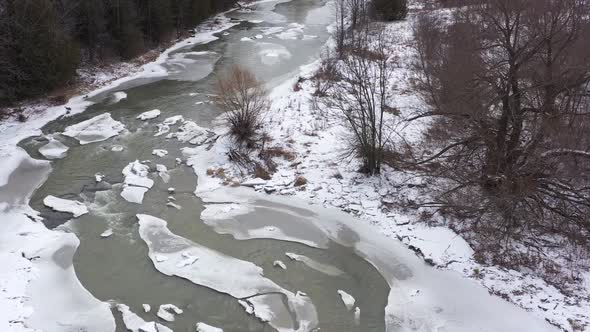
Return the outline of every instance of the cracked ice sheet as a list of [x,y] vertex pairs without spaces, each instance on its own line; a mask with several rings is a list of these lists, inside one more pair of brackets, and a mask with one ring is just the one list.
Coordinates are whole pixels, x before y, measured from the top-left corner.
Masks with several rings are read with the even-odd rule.
[[154,185],[154,181],[148,178],[149,172],[149,166],[143,164],[137,160],[127,165],[121,173],[125,176],[123,189],[120,195],[127,201],[133,203],[142,204],[145,193]]
[[[483,332],[510,331],[517,332],[526,331],[545,332],[558,330],[543,320],[500,298],[489,294],[487,290],[479,285],[470,281],[453,271],[433,269],[400,242],[377,233],[370,225],[359,223],[357,219],[344,212],[309,204],[295,197],[273,196],[264,195],[265,200],[275,203],[277,208],[297,210],[305,209],[312,212],[310,220],[323,225],[321,228],[330,239],[344,246],[353,247],[358,254],[372,264],[386,280],[391,288],[388,298],[385,321],[388,332],[409,331],[441,331],[466,332],[479,331]],[[213,192],[207,192],[206,197],[224,197],[243,202],[256,202],[261,195],[251,190],[243,190],[239,188],[221,188]]]
[[[300,220],[306,217],[292,213],[283,213],[277,214],[275,209],[265,206],[258,206],[253,203],[243,204],[234,203],[228,204],[207,204],[201,214],[201,218],[207,225],[212,227],[218,234],[231,234],[234,238],[239,240],[258,239],[273,239],[299,243],[316,248],[327,248],[329,240],[320,229],[314,227],[313,223],[305,223]],[[268,224],[267,220],[273,220],[272,226]]]
[[114,136],[116,136],[125,129],[125,126],[120,122],[113,119],[109,113],[105,113],[74,125],[68,126],[62,134],[76,139],[83,145],[106,140]]
[[[280,331],[294,331],[292,319],[285,320],[283,315],[276,314],[269,315],[268,307],[274,313],[279,313],[290,309],[297,318],[300,328],[295,331],[308,332],[317,325],[317,314],[313,305],[309,298],[298,296],[289,291],[282,288],[269,279],[263,277],[263,269],[249,262],[227,256],[174,234],[167,227],[167,221],[151,216],[138,214],[140,236],[145,242],[149,249],[149,256],[157,270],[166,275],[182,277],[198,285],[204,286],[229,295],[237,299],[254,298],[258,300],[247,301],[254,306],[254,314],[263,315],[263,318],[268,319],[271,326]],[[261,296],[269,293],[284,296],[287,300],[289,309],[284,307],[283,301],[277,302]],[[181,264],[186,260],[187,255],[195,256],[199,258],[190,265]]]
[[56,159],[61,159],[65,157],[69,148],[65,145],[59,141],[52,137],[48,137],[49,142],[43,146],[38,150],[44,157],[51,160]]

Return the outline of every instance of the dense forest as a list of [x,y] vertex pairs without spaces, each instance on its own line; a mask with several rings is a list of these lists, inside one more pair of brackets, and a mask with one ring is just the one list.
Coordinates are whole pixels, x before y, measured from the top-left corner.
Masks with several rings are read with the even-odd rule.
[[0,105],[7,105],[22,99],[38,96],[70,82],[75,76],[77,68],[83,63],[97,63],[123,59],[131,59],[163,42],[179,37],[186,31],[213,14],[225,9],[234,4],[237,0],[0,0]]

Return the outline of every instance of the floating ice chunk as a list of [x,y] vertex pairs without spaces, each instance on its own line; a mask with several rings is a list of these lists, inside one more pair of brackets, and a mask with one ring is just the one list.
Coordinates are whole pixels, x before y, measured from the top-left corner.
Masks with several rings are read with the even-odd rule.
[[63,135],[77,139],[81,145],[107,140],[108,139],[118,134],[126,128],[122,123],[113,119],[109,113],[104,113],[88,120],[67,127],[63,133]]
[[277,260],[273,262],[273,266],[278,267],[279,267],[284,270],[288,269],[287,268],[284,262],[280,261],[281,260]]
[[138,116],[137,115],[137,119],[144,121],[153,119],[158,117],[161,113],[161,111],[157,109],[156,109],[142,113]]
[[88,208],[82,203],[78,201],[68,200],[55,197],[55,196],[50,195],[45,197],[43,201],[44,205],[50,208],[55,211],[62,212],[70,213],[76,218],[88,213]]
[[240,39],[242,40],[240,41],[244,42],[253,41],[251,38],[248,37],[244,37]]
[[255,24],[259,24],[264,22],[264,20],[248,20],[249,23]]
[[252,207],[246,204],[240,204],[232,203],[230,204],[211,204],[205,205],[205,209],[201,213],[201,218],[208,221],[212,221],[229,219],[236,216],[247,214],[254,211]]
[[182,208],[181,206],[172,202],[168,202],[166,205],[170,207],[174,208],[178,210],[181,210]]
[[39,148],[39,152],[46,158],[51,160],[54,159],[61,159],[65,157],[69,148],[65,145],[52,137],[49,137],[49,142],[45,145]]
[[174,187],[170,187],[169,189],[168,187],[168,192],[169,194],[173,194],[175,193],[175,189]]
[[340,290],[337,291],[341,297],[342,301],[348,310],[351,310],[354,306],[355,302],[356,302],[354,297],[344,291]]
[[124,168],[122,172],[125,177],[124,182],[124,187],[121,196],[129,202],[133,203],[142,204],[145,193],[154,185],[154,181],[148,178],[149,171],[149,167],[136,160],[136,161],[129,164]]
[[173,322],[175,319],[175,315],[183,314],[183,310],[172,304],[163,304],[162,306],[161,304],[157,313],[157,316],[164,320],[169,322]]
[[286,253],[287,257],[294,261],[298,261],[303,263],[309,267],[315,270],[331,276],[337,276],[345,274],[343,271],[331,265],[321,263],[314,260],[306,256],[296,254],[292,253]]
[[161,164],[156,164],[156,169],[159,175],[165,183],[168,183],[170,179],[170,174],[169,176],[168,170],[166,166]]
[[220,328],[217,328],[206,324],[201,322],[200,322],[196,324],[196,331],[199,332],[222,332],[224,331]]
[[125,177],[124,184],[129,185],[144,187],[149,189],[153,186],[154,182],[147,177],[149,173],[149,166],[142,164],[137,160],[127,165],[123,170],[122,173]]
[[151,306],[148,304],[142,304],[142,306],[144,310],[144,312],[149,313],[151,310]]
[[175,138],[182,142],[188,142],[194,145],[201,145],[207,140],[209,135],[209,131],[205,128],[198,126],[195,122],[191,121],[185,121],[182,126],[181,125],[176,133],[171,133],[166,136],[168,138]]
[[174,125],[178,123],[179,122],[184,121],[184,117],[181,115],[176,115],[174,116],[173,116],[166,118],[163,122],[164,125]]
[[113,93],[113,103],[117,103],[121,101],[122,100],[127,98],[127,93],[120,91]]
[[125,200],[131,203],[140,204],[142,204],[145,194],[146,192],[147,194],[148,189],[143,187],[127,186],[122,190],[121,195]]
[[120,145],[114,145],[111,149],[111,151],[116,152],[122,152],[124,149],[124,147]]
[[251,314],[250,315],[254,313],[254,309],[252,305],[251,305],[247,302],[243,300],[239,300],[238,303],[243,307],[247,314]]
[[361,315],[360,308],[358,307],[356,307],[354,312],[354,316],[355,324],[358,325],[360,324],[360,313]]
[[257,39],[262,39],[263,37],[263,35],[259,34],[254,37]]
[[121,304],[117,304],[117,309],[122,313],[123,322],[128,330],[134,332],[174,332],[165,326],[158,323],[152,322],[146,322],[140,317],[131,311],[127,305]]
[[100,173],[96,173],[95,175],[95,179],[96,183],[98,183],[102,182],[105,176],[106,175],[104,175]]
[[106,230],[102,233],[99,235],[103,238],[107,238],[113,235],[113,230],[110,228]]
[[303,38],[303,40],[310,40],[320,38],[316,35],[304,35]]
[[163,157],[167,155],[168,153],[168,151],[163,149],[155,149],[152,151],[152,155],[154,155],[158,157]]

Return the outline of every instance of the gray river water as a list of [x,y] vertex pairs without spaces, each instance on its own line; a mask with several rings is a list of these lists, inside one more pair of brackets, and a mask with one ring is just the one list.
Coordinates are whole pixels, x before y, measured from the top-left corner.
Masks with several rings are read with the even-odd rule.
[[[175,331],[194,331],[195,323],[202,321],[229,331],[275,331],[271,326],[246,313],[235,298],[181,278],[168,276],[158,272],[149,258],[147,245],[139,236],[137,214],[147,214],[166,220],[171,232],[190,241],[264,268],[264,276],[290,292],[303,291],[310,297],[317,311],[321,330],[331,332],[352,331],[385,331],[384,312],[390,287],[374,267],[350,249],[326,239],[312,228],[306,229],[295,220],[303,211],[261,200],[253,212],[236,218],[243,228],[278,225],[294,233],[309,232],[306,237],[324,242],[321,249],[293,242],[268,239],[239,240],[204,223],[199,217],[205,206],[194,194],[197,179],[189,166],[176,164],[175,158],[182,158],[181,148],[189,145],[155,136],[157,121],[138,121],[136,115],[152,109],[161,109],[162,118],[180,114],[204,127],[209,127],[220,112],[209,102],[207,95],[212,93],[216,75],[237,64],[248,68],[271,86],[291,76],[299,67],[316,59],[328,36],[327,27],[332,21],[332,9],[323,0],[295,0],[283,3],[263,3],[253,12],[232,12],[227,15],[243,21],[219,36],[215,42],[177,50],[164,65],[171,74],[164,78],[145,78],[127,82],[116,89],[102,93],[92,98],[94,104],[81,114],[52,122],[42,129],[45,134],[61,132],[68,126],[106,112],[126,126],[128,132],[108,140],[87,145],[79,145],[76,140],[61,136],[57,138],[70,147],[66,158],[54,161],[51,174],[31,198],[31,206],[42,214],[49,228],[60,227],[76,233],[81,243],[74,255],[74,264],[79,281],[99,300],[125,304],[147,321],[156,321],[155,312],[160,304],[173,303],[185,311],[171,323],[160,321]],[[166,183],[158,177],[141,205],[127,202],[120,197],[123,167],[136,160],[154,160],[152,149],[166,149],[170,154],[156,161],[170,168],[170,182]],[[90,213],[72,221],[69,214],[55,212],[43,205],[43,199],[48,195],[87,202],[90,206]],[[344,307],[337,290],[344,290],[356,297],[356,305],[362,308],[360,322],[355,322],[353,313]],[[20,143],[35,158],[43,159],[37,151],[46,141],[41,137],[33,137]],[[282,39],[269,32],[279,28],[304,34],[295,39]],[[289,252],[309,257],[316,265],[291,261],[284,255]],[[181,210],[166,206],[169,186],[176,189],[174,196]],[[124,91],[128,98],[115,103],[112,96],[114,91]],[[288,266],[287,271],[272,266],[275,260],[283,260]],[[117,331],[125,331],[120,315],[113,309],[117,322]],[[110,227],[115,234],[105,239],[99,235]],[[104,181],[97,184],[94,176],[97,172],[105,175]],[[152,313],[143,313],[143,303],[152,305]],[[123,152],[111,152],[113,145],[124,146]],[[22,186],[26,187],[27,179],[21,179]],[[9,188],[14,192],[27,188]],[[246,36],[254,41],[242,41]]]

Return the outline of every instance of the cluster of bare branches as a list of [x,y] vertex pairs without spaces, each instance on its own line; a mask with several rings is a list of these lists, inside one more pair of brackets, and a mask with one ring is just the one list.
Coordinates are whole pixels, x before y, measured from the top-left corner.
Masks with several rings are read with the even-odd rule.
[[[449,23],[428,14],[421,17],[415,28],[416,46],[419,56],[417,67],[423,79],[416,85],[431,109],[417,113],[413,119],[431,117],[434,123],[428,134],[431,146],[439,149],[425,155],[415,164],[430,165],[428,174],[443,178],[448,186],[427,205],[439,212],[447,212],[464,221],[458,228],[477,235],[476,246],[487,254],[482,259],[515,266],[544,263],[543,251],[547,238],[557,239],[570,246],[590,248],[590,89],[590,3],[586,0],[469,0],[469,6],[459,9]],[[525,242],[532,251],[518,256],[512,246]]]
[[225,119],[230,129],[230,133],[239,147],[253,148],[260,138],[264,116],[269,107],[269,102],[267,96],[267,91],[263,83],[257,79],[253,73],[238,66],[234,66],[227,74],[219,79],[217,83],[217,92],[216,103],[225,113]]
[[[375,174],[380,172],[385,148],[389,135],[385,129],[385,114],[388,110],[387,103],[390,96],[389,87],[392,70],[392,48],[383,24],[371,21],[368,17],[365,1],[342,1],[338,5],[337,16],[340,27],[336,35],[337,43],[338,59],[330,58],[324,59],[321,76],[316,78],[318,88],[317,95],[322,98],[321,102],[326,108],[336,112],[336,114],[350,130],[351,138],[350,142],[351,152],[362,159],[363,165],[360,171],[367,174]],[[346,17],[351,17],[351,26],[345,26],[342,12],[351,13]]]

